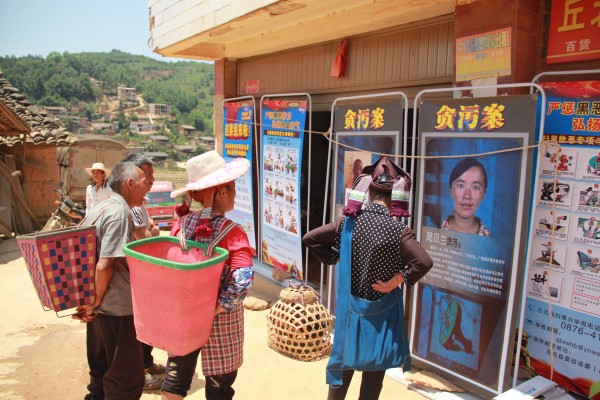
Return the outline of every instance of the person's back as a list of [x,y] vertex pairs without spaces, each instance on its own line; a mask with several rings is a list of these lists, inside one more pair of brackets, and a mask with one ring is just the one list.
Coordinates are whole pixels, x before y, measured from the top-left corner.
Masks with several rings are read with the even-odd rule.
[[94,281],[96,293],[92,304],[86,304],[77,308],[78,313],[72,317],[86,323],[86,347],[90,378],[86,399],[136,399],[141,397],[144,384],[144,374],[141,345],[137,340],[134,326],[130,279],[123,247],[132,237],[131,206],[142,204],[147,188],[144,182],[144,172],[131,163],[121,161],[114,168],[110,183],[114,193],[111,197],[89,212],[86,221],[87,225],[96,225],[98,250]]
[[391,218],[388,210],[385,206],[369,203],[357,218],[352,239],[352,282],[359,288],[357,293],[351,294],[370,300],[377,300],[384,295],[373,289],[371,285],[378,281],[387,281],[400,272],[402,265],[399,242],[401,243],[402,233],[406,225]]
[[399,286],[404,283],[413,284],[426,274],[434,262],[416,240],[415,232],[392,217],[407,216],[408,206],[405,195],[410,188],[410,179],[406,173],[385,156],[374,164],[363,169],[363,175],[355,182],[343,212],[345,216],[341,219],[310,231],[303,238],[303,242],[320,261],[326,264],[337,263],[337,305],[334,344],[326,372],[326,380],[330,387],[327,400],[341,400],[345,397],[355,370],[363,371],[359,400],[378,399],[386,369],[401,366],[410,368],[410,356],[407,336],[404,330],[402,292]]

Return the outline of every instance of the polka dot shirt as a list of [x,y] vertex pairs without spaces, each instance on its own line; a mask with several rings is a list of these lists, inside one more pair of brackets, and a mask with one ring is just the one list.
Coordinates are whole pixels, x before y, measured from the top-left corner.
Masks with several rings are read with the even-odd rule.
[[[395,220],[390,217],[388,208],[382,205],[369,203],[357,218],[352,239],[352,252],[351,293],[355,296],[375,301],[384,295],[372,289],[371,285],[378,280],[384,282],[388,281],[400,272],[404,277],[405,284],[410,285],[414,284],[426,274],[434,263],[423,247],[418,243],[414,231],[402,223]],[[324,264],[333,265],[337,263],[340,257],[341,234],[346,216],[307,232],[303,237],[302,242],[309,250],[311,254]],[[338,265],[335,273],[340,273],[343,269]]]
[[[351,291],[352,295],[369,300],[377,300],[384,295],[374,290],[371,285],[377,281],[385,282],[391,279],[403,269],[403,265],[400,252],[402,233],[406,225],[391,218],[387,207],[371,203],[361,212],[356,221],[352,239],[352,258]],[[336,235],[336,243],[340,246],[343,221]]]

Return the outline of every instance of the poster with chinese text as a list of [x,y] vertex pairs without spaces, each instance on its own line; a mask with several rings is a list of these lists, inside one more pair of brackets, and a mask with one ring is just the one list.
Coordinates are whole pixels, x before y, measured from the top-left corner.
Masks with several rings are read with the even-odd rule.
[[600,81],[581,81],[577,82],[550,82],[542,84],[546,92],[547,108],[545,118],[544,138],[553,142],[541,152],[536,175],[534,213],[527,254],[526,298],[523,318],[524,344],[529,364],[521,367],[552,380],[563,387],[593,399],[600,399],[600,354],[597,350],[600,346]]
[[252,143],[254,136],[254,128],[255,124],[254,117],[254,101],[224,101],[224,123],[223,156],[227,163],[233,158],[243,157],[249,160],[251,166],[248,172],[244,175],[236,180],[236,192],[234,209],[227,213],[227,217],[233,221],[239,223],[244,229],[248,237],[249,243],[252,249],[253,256],[257,256],[256,247],[256,236],[254,222],[254,217],[252,172],[254,164],[252,154]]
[[[402,151],[400,143],[404,133],[404,122],[405,102],[403,97],[396,94],[391,94],[386,96],[375,97],[371,96],[365,97],[360,96],[335,100],[333,111],[333,130],[337,144],[334,149],[334,156],[333,167],[334,175],[331,220],[340,217],[356,179],[362,172],[363,168],[373,164],[384,154],[390,155],[398,154]],[[333,279],[329,279],[329,288],[331,295],[328,306],[334,315],[337,303],[336,277],[337,266],[330,271]],[[399,158],[391,157],[398,165],[402,165]]]
[[365,98],[357,97],[343,101],[336,101],[334,108],[334,123],[333,130],[338,144],[335,149],[334,209],[333,219],[340,216],[348,195],[356,178],[360,175],[362,168],[375,163],[384,154],[398,154],[400,150],[400,135],[403,131],[404,101],[399,98]]
[[305,122],[307,117],[307,100],[273,99],[264,98],[261,105],[261,138],[262,148],[261,183],[263,200],[261,216],[262,222],[261,241],[263,261],[276,268],[282,269],[298,279],[303,280],[302,261],[302,249],[299,225],[300,217],[300,199],[302,155]]
[[536,102],[532,96],[509,96],[488,98],[424,100],[420,107],[419,129],[420,155],[427,156],[419,163],[419,209],[416,222],[419,241],[435,262],[433,268],[416,286],[413,299],[411,351],[416,364],[454,376],[472,391],[488,396],[506,390],[509,380],[515,321],[510,317],[515,307],[516,286],[519,273],[519,256],[524,252],[520,242],[526,231],[522,223],[529,194],[527,178],[531,172],[532,153],[522,149],[532,142],[535,130]]
[[598,18],[598,4],[596,0],[552,0],[550,12],[550,25],[548,31],[548,40],[546,61],[550,64],[587,60],[600,59],[600,26]]

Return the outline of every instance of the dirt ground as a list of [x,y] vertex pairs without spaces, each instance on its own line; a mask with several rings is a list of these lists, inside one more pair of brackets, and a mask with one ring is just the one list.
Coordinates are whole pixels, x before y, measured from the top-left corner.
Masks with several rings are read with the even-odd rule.
[[[37,297],[15,238],[3,240],[0,244],[0,315],[2,319],[0,326],[0,400],[82,399],[87,392],[88,372],[85,350],[85,325],[69,318],[58,318],[54,312],[43,310]],[[267,400],[272,399],[301,400],[326,399],[325,368],[328,359],[312,362],[297,361],[276,352],[267,346],[267,311],[246,311],[246,336],[244,356],[245,360],[235,385],[237,400]],[[381,400],[401,399],[406,400],[418,400],[426,398],[396,380],[386,376]],[[204,399],[204,381],[199,367],[187,399]],[[354,378],[347,399],[358,398],[359,379]],[[153,353],[157,362],[165,363],[167,353],[156,348]],[[143,393],[142,400],[161,399],[158,391]]]

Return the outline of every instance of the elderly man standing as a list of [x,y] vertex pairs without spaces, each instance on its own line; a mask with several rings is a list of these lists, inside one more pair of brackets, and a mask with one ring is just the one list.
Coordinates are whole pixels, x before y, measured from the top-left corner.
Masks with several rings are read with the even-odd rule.
[[113,169],[110,177],[109,184],[114,192],[113,196],[91,211],[86,218],[87,225],[96,225],[97,243],[97,259],[95,280],[96,296],[93,304],[80,306],[75,318],[87,323],[87,354],[90,373],[89,393],[85,396],[86,400],[104,399],[117,400],[140,399],[144,384],[144,372],[141,346],[135,335],[129,270],[122,247],[132,239],[131,207],[140,206],[150,187],[146,181],[144,171],[130,162],[120,162]]

